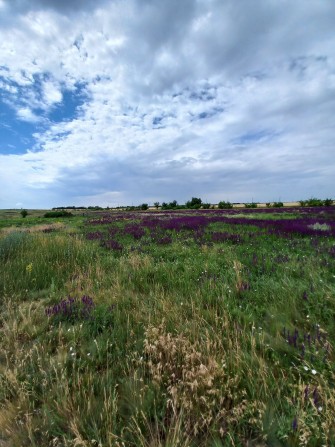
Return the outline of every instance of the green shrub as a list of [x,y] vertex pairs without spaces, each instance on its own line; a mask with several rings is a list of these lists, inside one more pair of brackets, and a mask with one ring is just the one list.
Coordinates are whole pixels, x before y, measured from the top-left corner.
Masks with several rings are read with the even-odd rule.
[[316,206],[323,206],[324,203],[323,200],[322,200],[315,198],[311,198],[307,200],[307,206],[313,207]]
[[252,203],[247,203],[243,204],[245,205],[245,208],[257,208],[257,204],[256,202],[250,202]]
[[233,207],[233,206],[229,201],[225,202],[227,201],[220,201],[218,204],[218,208],[221,209],[232,209]]
[[272,206],[274,208],[282,207],[284,206],[283,202],[279,202],[281,201],[277,202],[274,202]]
[[44,215],[45,218],[50,218],[67,217],[72,217],[73,215],[72,213],[65,211],[48,211],[50,212],[46,212]]
[[311,198],[307,200],[300,200],[299,202],[301,206],[315,207],[324,206],[328,206],[332,205],[332,199],[328,199],[324,200],[318,199],[314,197]]
[[200,209],[200,208],[202,204],[202,199],[200,198],[192,197],[192,199],[191,200],[186,202],[186,208],[193,209]]
[[28,211],[24,209],[25,210],[21,210],[20,215],[21,213],[22,218],[24,218],[28,215]]

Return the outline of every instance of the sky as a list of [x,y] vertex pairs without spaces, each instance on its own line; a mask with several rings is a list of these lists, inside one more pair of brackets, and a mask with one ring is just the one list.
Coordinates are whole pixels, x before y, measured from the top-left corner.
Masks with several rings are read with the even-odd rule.
[[180,205],[194,196],[212,204],[220,201],[247,202],[290,201],[311,198],[335,198],[335,0],[30,0],[0,0],[0,208],[49,208],[59,206],[116,206],[177,200]]

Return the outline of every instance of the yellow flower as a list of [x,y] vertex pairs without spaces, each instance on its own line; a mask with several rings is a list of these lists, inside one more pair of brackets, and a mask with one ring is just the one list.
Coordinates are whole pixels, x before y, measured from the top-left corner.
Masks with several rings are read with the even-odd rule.
[[30,274],[31,274],[33,267],[33,263],[29,263],[26,267],[26,272]]

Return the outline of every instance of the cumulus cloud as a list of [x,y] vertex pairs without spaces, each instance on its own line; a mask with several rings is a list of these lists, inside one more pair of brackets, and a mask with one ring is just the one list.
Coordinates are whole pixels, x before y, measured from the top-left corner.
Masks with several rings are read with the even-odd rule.
[[332,120],[335,110],[335,38],[333,32],[335,5],[332,1],[267,2],[197,0],[152,2],[135,0],[106,2],[1,0],[2,18],[0,29],[0,87],[5,103],[15,111],[17,119],[37,125],[31,136],[35,142],[26,154],[1,155],[3,171],[11,169],[18,185],[9,192],[7,176],[0,177],[0,187],[8,192],[1,202],[4,207],[21,201],[20,190],[26,197],[23,203],[33,203],[38,192],[41,207],[64,204],[112,204],[176,199],[182,202],[195,194],[214,202],[225,199],[233,201],[295,199],[313,195],[332,196],[334,184],[334,133]]

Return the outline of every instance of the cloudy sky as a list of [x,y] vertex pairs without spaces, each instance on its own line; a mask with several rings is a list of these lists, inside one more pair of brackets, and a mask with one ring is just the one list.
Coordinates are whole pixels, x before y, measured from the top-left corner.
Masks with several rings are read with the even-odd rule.
[[0,0],[0,208],[42,208],[71,205],[116,205],[175,200],[182,203],[194,196],[213,203],[223,200],[234,202],[307,199],[313,196],[321,198],[335,197],[335,0]]

